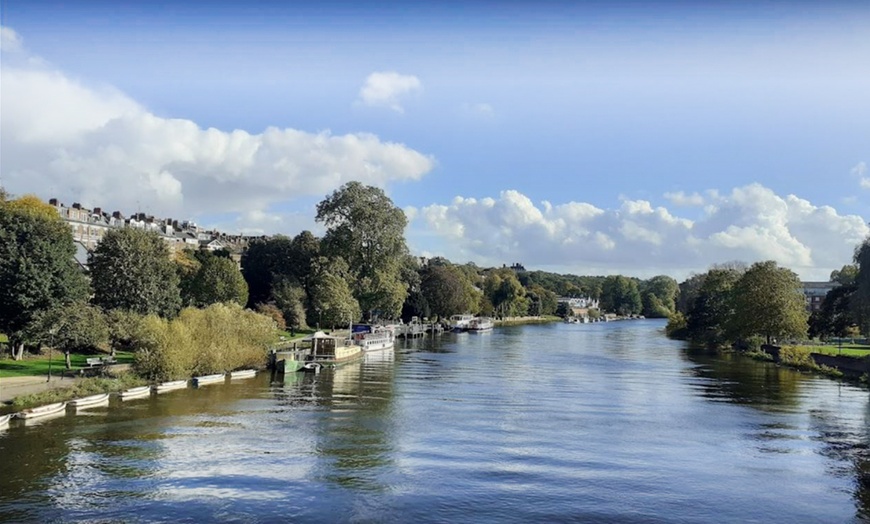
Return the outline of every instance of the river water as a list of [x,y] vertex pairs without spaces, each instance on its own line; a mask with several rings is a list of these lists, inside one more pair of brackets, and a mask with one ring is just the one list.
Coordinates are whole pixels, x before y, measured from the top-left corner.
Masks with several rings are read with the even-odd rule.
[[870,454],[870,397],[868,390],[738,357],[694,351],[663,336],[663,322],[649,320],[600,324],[560,324],[499,328],[488,334],[451,334],[399,344],[395,350],[367,356],[366,360],[315,375],[278,377],[264,373],[253,379],[179,391],[91,410],[0,432],[0,522],[83,521],[116,522],[621,522],[860,522],[870,519]]

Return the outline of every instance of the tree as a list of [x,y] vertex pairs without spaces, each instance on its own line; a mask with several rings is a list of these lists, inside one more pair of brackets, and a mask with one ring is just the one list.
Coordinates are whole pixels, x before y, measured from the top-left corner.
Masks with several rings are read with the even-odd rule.
[[526,298],[526,292],[513,270],[505,268],[490,271],[484,283],[484,294],[493,306],[494,313],[501,317],[526,315],[528,309],[528,302]]
[[325,256],[344,259],[349,269],[354,296],[368,316],[377,310],[388,316],[398,316],[408,291],[401,281],[401,267],[408,250],[405,242],[404,231],[407,220],[402,210],[394,205],[381,189],[350,181],[318,204],[316,220],[327,227],[327,231],[321,243],[322,252]]
[[666,318],[671,314],[676,311],[676,300],[679,293],[679,285],[673,278],[663,275],[659,275],[641,283],[640,288],[640,292],[642,296],[642,311],[645,316],[651,318]]
[[233,302],[243,306],[248,302],[248,288],[247,283],[234,262],[230,259],[211,255],[205,257],[190,286],[191,304],[200,307],[205,307],[215,303]]
[[[709,346],[717,346],[725,344],[729,336],[728,330],[734,310],[732,295],[732,290],[742,274],[739,269],[712,268],[699,279],[701,286],[694,292],[695,298],[688,314],[684,320],[686,330],[690,339],[698,343],[702,343]],[[678,320],[675,324],[683,322]]]
[[606,311],[611,311],[623,316],[641,313],[642,307],[642,302],[638,286],[636,281],[621,275],[615,276],[607,276],[603,284],[600,301],[601,307]]
[[256,304],[269,302],[272,298],[273,285],[277,281],[293,275],[292,260],[293,247],[291,238],[279,235],[268,239],[252,241],[242,255],[241,263],[242,267],[242,273],[248,285],[249,295],[248,306],[253,308]]
[[311,307],[309,311],[310,323],[319,326],[341,326],[357,320],[361,317],[360,305],[354,297],[348,284],[349,280],[349,270],[345,261],[341,258],[331,259],[321,257],[312,263],[312,286]]
[[87,279],[74,257],[76,250],[69,228],[61,219],[54,208],[34,197],[27,196],[17,200],[0,200],[0,331],[8,335],[15,359],[21,359],[24,347],[23,331],[32,321],[37,313],[68,302],[87,299]]
[[811,337],[831,335],[839,337],[845,337],[849,331],[850,327],[855,324],[854,315],[851,305],[851,301],[856,289],[855,284],[839,286],[828,292],[821,305],[820,310],[813,313],[810,318],[809,333]]
[[775,261],[754,263],[740,278],[735,285],[732,296],[733,310],[731,329],[735,336],[745,340],[752,336],[757,335],[765,337],[769,345],[773,338],[785,338],[802,337],[806,335],[808,326],[802,285],[797,275],[790,270],[778,267]]
[[132,228],[108,230],[100,243],[88,257],[94,295],[93,302],[105,310],[122,309],[145,315],[152,314],[170,317],[178,313],[181,305],[178,274],[169,254],[168,247],[157,234]]
[[471,312],[476,304],[474,289],[461,270],[452,265],[435,265],[424,268],[421,275],[421,292],[427,303],[431,313],[440,317],[449,317],[450,315]]
[[289,279],[285,278],[275,284],[272,294],[276,306],[282,313],[285,324],[295,330],[307,328],[306,319],[306,311],[304,305],[306,301],[306,294],[302,287]]
[[855,248],[854,261],[858,268],[855,278],[855,290],[851,301],[853,314],[861,332],[865,335],[870,335],[870,236]]
[[848,264],[843,266],[840,270],[833,270],[829,280],[832,282],[836,282],[843,286],[849,286],[855,284],[858,274],[858,266],[855,264]]
[[102,313],[99,309],[84,302],[74,302],[59,305],[39,313],[28,328],[29,340],[42,344],[50,344],[64,352],[67,370],[71,368],[70,357],[70,352],[89,351],[107,344],[109,339],[109,333],[106,321]]

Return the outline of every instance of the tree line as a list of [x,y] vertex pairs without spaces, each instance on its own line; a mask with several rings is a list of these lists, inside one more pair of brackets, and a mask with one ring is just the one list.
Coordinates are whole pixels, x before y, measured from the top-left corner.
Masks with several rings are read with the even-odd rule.
[[853,262],[831,273],[830,281],[837,285],[825,296],[819,311],[808,315],[802,283],[794,272],[771,261],[759,262],[750,266],[737,262],[715,265],[705,273],[693,275],[679,285],[680,290],[676,313],[670,316],[667,331],[670,336],[713,347],[733,344],[755,346],[761,343],[771,343],[777,340],[856,336],[870,334],[870,237],[856,247]]

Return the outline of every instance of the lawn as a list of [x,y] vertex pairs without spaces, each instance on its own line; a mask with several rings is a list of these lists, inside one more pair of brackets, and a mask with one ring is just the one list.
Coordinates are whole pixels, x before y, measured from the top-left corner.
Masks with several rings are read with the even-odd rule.
[[[16,361],[8,358],[0,359],[0,378],[11,377],[48,375],[49,365],[49,357],[44,355],[30,357],[20,361]],[[73,354],[71,357],[72,371],[87,367],[86,359],[104,355]],[[64,358],[62,353],[54,352],[51,359],[51,366],[52,374],[59,374],[64,371]],[[116,353],[117,363],[133,363],[133,353],[120,351]]]
[[812,352],[830,355],[838,355],[842,354],[843,356],[862,357],[870,356],[870,345],[854,344],[842,344],[842,351],[840,351],[840,347],[836,345],[828,345],[798,346],[807,349]]

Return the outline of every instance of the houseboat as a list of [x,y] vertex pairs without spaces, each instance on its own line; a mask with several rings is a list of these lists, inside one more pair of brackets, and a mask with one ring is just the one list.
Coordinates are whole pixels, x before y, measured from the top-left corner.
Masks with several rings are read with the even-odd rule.
[[[308,347],[295,351],[293,357],[280,358],[278,369],[288,373],[299,371],[307,367],[312,368],[340,364],[360,358],[363,352],[361,346],[354,343],[352,338],[337,337],[328,335],[320,330],[302,340]],[[279,364],[283,362],[283,367]]]
[[364,325],[352,325],[352,337],[353,343],[359,346],[365,352],[382,350],[394,347],[395,336],[393,330],[387,327]]
[[475,317],[470,314],[460,314],[458,315],[452,315],[449,319],[449,323],[451,330],[456,331],[463,331],[467,330],[469,324]]

